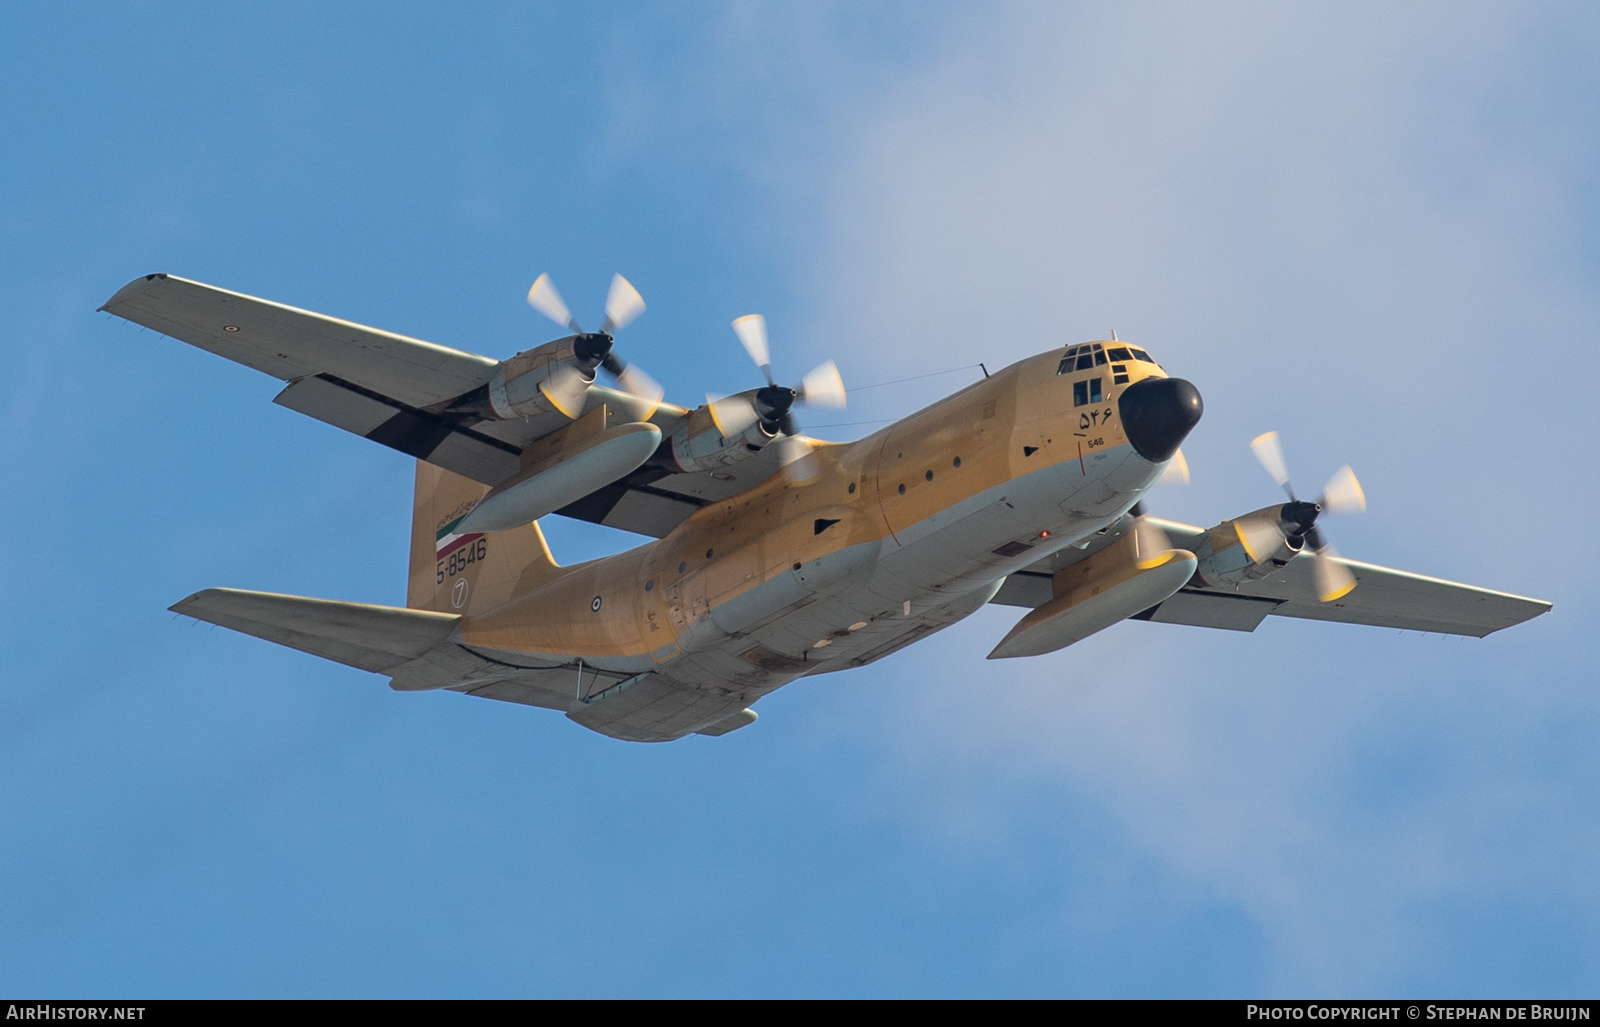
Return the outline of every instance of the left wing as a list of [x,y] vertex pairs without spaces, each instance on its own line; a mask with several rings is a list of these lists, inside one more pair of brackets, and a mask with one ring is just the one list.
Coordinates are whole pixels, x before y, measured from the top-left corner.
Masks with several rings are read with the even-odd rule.
[[166,274],[152,274],[131,281],[102,306],[103,310],[286,381],[293,381],[317,374],[327,374],[410,407],[423,408],[455,398],[486,382],[497,363],[493,359]]
[[[520,471],[522,449],[571,422],[560,412],[496,421],[466,421],[439,413],[445,404],[487,383],[498,362],[486,357],[166,274],[151,274],[128,283],[100,309],[288,382],[273,402],[492,487]],[[681,474],[650,464],[556,512],[563,515],[659,538],[667,534],[697,508],[740,493],[779,471],[776,447],[770,448],[718,471]],[[638,399],[599,385],[588,387],[583,413],[605,403],[615,412],[638,408]],[[648,418],[666,431],[690,411],[668,403],[657,403]]]
[[495,424],[493,432],[466,426],[428,411],[485,383],[498,363],[493,359],[166,274],[150,274],[127,284],[100,309],[288,382],[274,402],[492,486],[520,469],[521,446],[566,422],[560,415],[549,425],[505,422],[516,435]]

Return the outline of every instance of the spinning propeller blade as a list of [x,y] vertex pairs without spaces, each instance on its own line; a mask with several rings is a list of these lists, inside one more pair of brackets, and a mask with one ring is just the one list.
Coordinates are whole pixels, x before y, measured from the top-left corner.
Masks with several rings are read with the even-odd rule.
[[568,308],[551,282],[548,274],[544,273],[537,278],[527,293],[527,302],[531,307],[562,327],[575,332],[582,332],[581,328],[573,318]]
[[787,434],[778,439],[774,444],[778,449],[779,462],[780,468],[786,480],[791,483],[798,483],[815,477],[820,471],[817,459],[813,456],[810,440],[797,435]]
[[771,372],[771,364],[765,320],[763,316],[758,314],[751,314],[737,318],[732,322],[732,326],[741,343],[753,361],[763,373],[769,385],[774,384]]
[[759,417],[751,393],[741,393],[719,399],[715,399],[707,394],[707,405],[712,418],[720,434],[727,437],[738,435],[751,426]]
[[591,382],[576,368],[567,363],[555,368],[550,378],[539,385],[539,389],[556,409],[569,418],[575,419],[583,413],[584,397]]
[[617,383],[621,390],[654,405],[660,402],[664,395],[664,388],[645,372],[636,365],[625,365],[617,375]]
[[1188,485],[1190,481],[1190,472],[1188,464],[1181,450],[1176,450],[1154,484],[1175,484]]
[[1325,545],[1313,552],[1314,560],[1312,567],[1313,579],[1320,603],[1332,602],[1349,593],[1357,584],[1355,577],[1349,569],[1340,559],[1331,545]]
[[1259,436],[1250,443],[1250,447],[1260,463],[1279,486],[1285,488],[1291,500],[1296,499],[1289,485],[1289,477],[1279,435],[1276,431],[1270,431]]
[[1352,469],[1347,464],[1332,476],[1325,486],[1318,502],[1325,512],[1332,514],[1352,514],[1366,511],[1366,503],[1364,492]]
[[803,377],[798,399],[808,405],[842,410],[846,405],[846,394],[842,379],[834,362],[830,360],[820,365]]
[[1155,566],[1156,557],[1173,548],[1171,541],[1165,532],[1151,521],[1149,517],[1141,515],[1135,518],[1133,528],[1137,566],[1144,568]]
[[645,311],[645,304],[640,294],[621,274],[615,274],[609,289],[605,305],[605,315],[600,332],[610,335],[625,327]]

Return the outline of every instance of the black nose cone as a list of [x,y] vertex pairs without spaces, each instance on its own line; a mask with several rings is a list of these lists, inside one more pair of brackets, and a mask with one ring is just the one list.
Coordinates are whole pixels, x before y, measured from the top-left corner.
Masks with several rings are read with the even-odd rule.
[[1198,390],[1186,380],[1174,378],[1146,378],[1135,383],[1123,391],[1118,402],[1124,429],[1129,440],[1139,454],[1151,463],[1160,463],[1170,459],[1186,436],[1199,421],[1203,412],[1203,404]]

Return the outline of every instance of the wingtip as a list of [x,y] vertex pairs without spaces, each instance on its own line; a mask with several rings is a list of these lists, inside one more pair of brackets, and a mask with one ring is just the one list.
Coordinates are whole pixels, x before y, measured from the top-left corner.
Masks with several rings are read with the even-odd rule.
[[140,276],[132,280],[122,287],[116,293],[97,309],[97,312],[111,312],[112,307],[128,297],[140,291],[153,281],[169,279],[169,274],[164,272],[158,272]]
[[191,617],[200,618],[190,611],[203,604],[206,599],[221,594],[238,591],[224,588],[207,588],[191,594],[168,607],[168,611]]

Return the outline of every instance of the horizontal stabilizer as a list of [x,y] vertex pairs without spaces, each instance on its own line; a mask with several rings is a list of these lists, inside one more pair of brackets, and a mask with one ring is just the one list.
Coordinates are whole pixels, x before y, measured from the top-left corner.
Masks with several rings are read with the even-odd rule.
[[169,608],[174,612],[374,673],[389,672],[422,656],[450,636],[460,618],[453,614],[235,589],[213,588],[192,595]]

